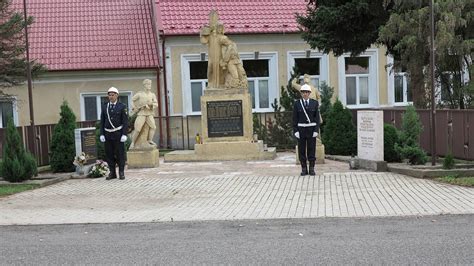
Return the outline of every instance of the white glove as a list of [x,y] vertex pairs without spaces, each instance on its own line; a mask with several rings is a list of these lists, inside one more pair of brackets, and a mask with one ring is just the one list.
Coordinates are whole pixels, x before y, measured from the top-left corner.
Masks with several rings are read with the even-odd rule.
[[300,136],[299,132],[295,132],[294,134],[297,139],[301,138],[300,137]]
[[101,142],[105,142],[106,140],[104,135],[100,135],[100,140]]
[[126,135],[122,135],[120,141],[121,142],[126,142],[127,138],[127,136]]
[[318,136],[318,133],[317,132],[313,132],[312,138],[313,137],[314,138]]

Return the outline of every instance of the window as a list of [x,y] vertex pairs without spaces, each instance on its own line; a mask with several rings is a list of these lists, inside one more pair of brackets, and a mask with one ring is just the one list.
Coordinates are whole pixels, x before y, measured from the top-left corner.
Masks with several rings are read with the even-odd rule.
[[328,58],[327,54],[320,53],[315,51],[308,50],[308,51],[289,52],[288,57],[288,77],[290,77],[295,67],[302,74],[299,78],[299,83],[302,84],[303,82],[303,75],[306,74],[310,75],[312,84],[319,89],[320,85],[323,81],[327,83],[328,79]]
[[1,115],[0,124],[0,128],[2,128],[6,127],[8,119],[9,118],[14,119],[15,122],[14,115],[14,108],[13,101],[11,100],[6,99],[6,100],[1,99],[0,102],[0,117]]
[[207,69],[208,65],[207,61],[198,61],[194,62],[189,62],[190,81],[191,85],[191,112],[201,112],[200,98],[203,94],[204,89],[207,87]]
[[369,92],[368,88],[369,84],[369,57],[346,57],[345,60],[346,91],[346,104],[348,105],[369,104]]
[[249,91],[252,96],[252,109],[261,109],[270,108],[269,95],[269,60],[243,60],[243,66],[247,74],[248,83],[248,87]]
[[[301,73],[310,75],[311,79],[311,83],[317,88],[319,88],[320,70],[320,58],[295,58],[295,66],[298,70]],[[302,74],[299,78],[300,84],[304,83],[303,82],[303,76]]]
[[[81,101],[81,116],[83,121],[95,121],[100,119],[101,109],[101,105],[108,101],[108,97],[103,94],[82,94]],[[118,100],[126,105],[129,110],[131,96],[130,98],[131,93],[128,92],[122,93],[119,96]]]
[[394,76],[394,100],[395,104],[400,103],[405,103],[412,102],[412,93],[410,89],[409,77],[408,77],[407,73],[403,72],[396,72]]
[[388,64],[387,72],[388,102],[390,105],[399,106],[404,106],[408,105],[412,103],[412,92],[410,88],[410,79],[406,69],[402,66],[389,54],[387,57],[387,66]]
[[369,50],[357,57],[351,57],[349,54],[338,58],[339,84],[339,96],[341,100],[346,106],[359,108],[360,107],[378,106],[377,65],[377,50]]

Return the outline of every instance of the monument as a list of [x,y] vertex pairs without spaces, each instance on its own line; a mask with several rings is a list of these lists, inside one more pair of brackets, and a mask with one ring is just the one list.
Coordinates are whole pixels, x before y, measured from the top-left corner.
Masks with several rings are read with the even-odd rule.
[[79,158],[82,154],[86,160],[80,167],[76,164],[76,173],[79,175],[87,175],[87,174],[92,166],[98,158],[97,154],[98,155],[96,143],[96,127],[90,127],[86,128],[78,128],[74,130],[75,140],[75,144],[76,158]]
[[[318,134],[318,136],[316,139],[316,164],[324,164],[325,154],[325,148],[321,140],[321,134]],[[321,105],[321,98],[320,94],[318,90],[311,82],[310,76],[308,74],[304,74],[304,79],[303,77],[304,84],[306,84],[310,86],[311,87],[311,91],[310,98],[317,100]],[[293,88],[299,91],[300,91],[302,85],[298,84],[297,82],[297,78],[294,78],[291,82]],[[298,146],[296,146],[296,164],[300,164],[298,156]],[[322,125],[323,121],[323,120],[320,113],[320,122]]]
[[193,151],[176,151],[165,154],[165,161],[201,161],[224,160],[251,160],[274,159],[276,155],[276,147],[266,148],[262,141],[254,140],[253,135],[252,102],[248,87],[247,77],[238,53],[236,44],[225,35],[224,25],[219,22],[217,12],[213,10],[210,14],[210,24],[202,27],[200,33],[200,42],[208,46],[208,86],[201,97],[201,126],[202,130],[201,139],[202,143],[196,143]]
[[159,166],[159,151],[156,144],[153,139],[156,129],[154,118],[155,110],[158,106],[156,95],[151,91],[152,80],[146,79],[143,82],[143,90],[135,94],[132,98],[132,111],[136,117],[134,124],[134,128],[131,134],[131,138],[132,142],[127,153],[127,157],[128,167],[132,168],[155,167]]
[[376,171],[386,171],[387,165],[384,159],[384,144],[383,115],[383,111],[357,111],[357,131],[358,143],[357,147],[358,153],[358,163],[360,168]]

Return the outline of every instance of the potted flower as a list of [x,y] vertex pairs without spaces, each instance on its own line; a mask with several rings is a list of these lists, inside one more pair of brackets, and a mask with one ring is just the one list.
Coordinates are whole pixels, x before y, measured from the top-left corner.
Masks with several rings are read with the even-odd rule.
[[110,172],[108,165],[105,161],[101,160],[97,160],[95,164],[93,165],[88,174],[89,177],[97,178],[99,177],[108,176]]
[[76,156],[73,162],[73,163],[76,167],[76,173],[79,175],[84,175],[85,171],[85,167],[84,167],[88,159],[88,157],[83,151],[82,153]]

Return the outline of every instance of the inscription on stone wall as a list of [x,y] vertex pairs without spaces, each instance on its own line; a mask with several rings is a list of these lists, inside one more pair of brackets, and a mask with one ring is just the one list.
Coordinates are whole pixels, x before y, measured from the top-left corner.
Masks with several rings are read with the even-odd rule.
[[383,112],[379,111],[357,111],[358,121],[358,157],[362,159],[372,160],[377,161],[383,161],[384,157],[384,153],[383,149],[384,145],[383,136]]
[[207,114],[208,136],[211,137],[220,137],[239,136],[243,136],[243,126],[242,103],[241,99],[234,101],[213,101],[207,102]]
[[91,163],[95,162],[96,159],[97,161],[97,156],[96,139],[95,130],[90,130],[84,131],[86,130],[82,131],[81,132],[81,139],[82,151],[87,155],[89,159],[88,159],[87,163]]

